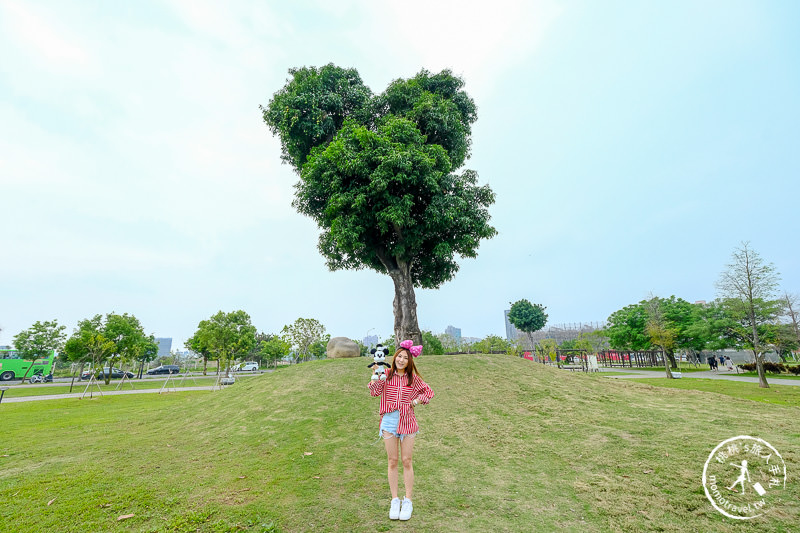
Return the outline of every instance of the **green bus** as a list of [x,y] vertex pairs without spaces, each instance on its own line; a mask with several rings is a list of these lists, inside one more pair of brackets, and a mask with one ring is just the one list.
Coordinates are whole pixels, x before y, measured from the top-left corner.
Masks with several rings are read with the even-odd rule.
[[22,359],[17,350],[11,349],[0,349],[0,381],[8,381],[16,379],[22,379],[23,376],[29,377],[40,370],[45,376],[53,372],[56,361],[56,353],[54,349],[47,357],[35,360],[31,369],[31,361]]

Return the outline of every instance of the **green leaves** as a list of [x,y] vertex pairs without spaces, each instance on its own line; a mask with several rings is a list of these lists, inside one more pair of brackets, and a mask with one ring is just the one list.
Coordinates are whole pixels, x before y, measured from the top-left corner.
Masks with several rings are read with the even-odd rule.
[[545,312],[546,307],[539,304],[533,304],[526,299],[522,299],[512,304],[511,305],[508,317],[509,321],[519,330],[527,333],[531,333],[541,330],[546,323],[548,316]]
[[325,332],[324,326],[316,319],[298,318],[293,324],[285,326],[281,333],[284,337],[297,351],[298,356],[305,358],[311,353],[313,345],[323,339]]
[[292,77],[283,88],[275,94],[267,107],[260,107],[264,121],[273,133],[280,136],[283,152],[282,158],[299,172],[313,148],[328,143],[349,117],[365,125],[371,120],[372,92],[364,85],[356,69],[345,69],[329,64],[321,68],[307,67],[289,70]]
[[494,194],[488,186],[477,186],[477,174],[473,171],[454,174],[469,155],[471,125],[476,119],[475,104],[463,90],[463,81],[446,70],[434,75],[424,70],[409,80],[394,80],[383,94],[374,98],[354,71],[328,65],[320,69],[306,68],[290,71],[293,77],[264,110],[264,120],[281,139],[284,159],[292,163],[301,176],[295,187],[294,209],[314,219],[321,229],[318,246],[330,270],[368,268],[384,273],[398,270],[404,264],[416,287],[435,288],[453,277],[458,268],[456,256],[475,257],[480,240],[494,236],[497,231],[489,225],[488,206],[494,202]]
[[24,359],[33,360],[40,358],[47,357],[53,350],[60,351],[63,347],[66,336],[64,332],[66,327],[58,324],[57,320],[52,321],[36,322],[29,328],[15,335],[13,339],[14,345]]
[[208,319],[200,322],[194,335],[187,341],[187,345],[193,350],[209,358],[206,354],[210,354],[215,358],[230,364],[233,360],[250,352],[256,343],[256,328],[252,325],[249,314],[242,310],[238,310],[228,313],[220,311]]

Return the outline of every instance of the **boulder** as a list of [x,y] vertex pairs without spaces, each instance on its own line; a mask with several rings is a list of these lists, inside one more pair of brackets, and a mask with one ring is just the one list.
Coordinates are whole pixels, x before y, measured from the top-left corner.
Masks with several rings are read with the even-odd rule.
[[334,337],[329,340],[326,350],[328,358],[351,358],[360,356],[360,350],[358,344],[350,339],[345,337]]

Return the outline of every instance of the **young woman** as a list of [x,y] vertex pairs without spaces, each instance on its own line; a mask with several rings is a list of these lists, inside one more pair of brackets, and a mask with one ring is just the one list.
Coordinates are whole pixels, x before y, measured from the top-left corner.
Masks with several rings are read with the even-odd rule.
[[[389,519],[409,520],[413,512],[412,499],[414,476],[412,461],[414,436],[419,430],[413,409],[420,404],[428,404],[434,394],[430,387],[423,381],[416,368],[414,358],[421,354],[422,346],[412,346],[412,341],[403,341],[393,357],[391,368],[386,370],[386,380],[371,380],[368,387],[372,396],[381,396],[379,415],[381,415],[380,433],[384,440],[388,461],[388,479],[392,498]],[[398,497],[398,450],[402,461],[405,490],[405,497],[402,502]]]

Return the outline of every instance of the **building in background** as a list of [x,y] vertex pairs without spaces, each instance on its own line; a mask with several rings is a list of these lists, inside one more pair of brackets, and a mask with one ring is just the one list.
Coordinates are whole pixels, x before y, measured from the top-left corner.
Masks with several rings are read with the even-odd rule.
[[[577,339],[582,333],[588,333],[605,328],[607,323],[599,322],[577,323],[566,323],[550,325],[546,325],[542,330],[532,333],[532,339],[535,345],[540,340],[549,338],[554,340],[559,344],[565,341]],[[523,345],[529,345],[527,334],[518,330],[511,324],[508,317],[510,310],[505,310],[504,315],[506,330],[506,339],[511,342],[519,340],[523,341]]]
[[368,348],[370,348],[378,344],[379,340],[377,335],[369,335],[363,338],[362,344],[366,346]]
[[172,338],[155,338],[155,340],[158,345],[158,352],[157,356],[160,357],[170,355],[171,352]]
[[461,328],[457,328],[450,325],[449,324],[445,331],[445,334],[453,338],[455,342],[456,347],[461,347],[462,341]]
[[512,342],[520,337],[520,333],[510,321],[509,316],[510,310],[505,310],[504,315],[506,335],[506,340]]

